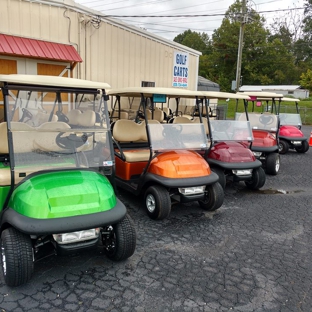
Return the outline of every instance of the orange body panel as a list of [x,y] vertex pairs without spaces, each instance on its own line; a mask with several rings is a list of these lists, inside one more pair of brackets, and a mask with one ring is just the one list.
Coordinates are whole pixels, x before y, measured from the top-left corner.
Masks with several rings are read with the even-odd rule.
[[[191,151],[178,150],[176,151],[171,151],[158,154],[152,161],[148,169],[148,172],[167,178],[195,178],[209,175],[211,171],[209,166],[202,156],[195,152]],[[130,180],[132,176],[137,176],[141,174],[146,166],[147,162],[126,162],[117,157],[115,158],[116,164],[116,176],[124,180]]]
[[147,162],[128,162],[122,161],[119,157],[115,157],[115,161],[116,165],[115,168],[116,176],[124,180],[130,180],[132,176],[141,174],[147,164]]
[[154,174],[169,178],[190,178],[206,176],[211,173],[210,168],[207,162],[197,153],[192,151],[178,150],[176,151],[171,151],[162,153],[158,155],[152,161],[148,171]]

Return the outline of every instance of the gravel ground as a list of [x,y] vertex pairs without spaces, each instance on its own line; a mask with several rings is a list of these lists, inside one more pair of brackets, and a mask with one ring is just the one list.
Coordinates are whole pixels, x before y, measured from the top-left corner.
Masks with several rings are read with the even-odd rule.
[[[127,261],[116,263],[107,259],[100,248],[92,252],[77,254],[70,256],[55,256],[44,259],[35,264],[35,273],[28,284],[15,288],[10,288],[5,285],[1,273],[0,278],[0,311],[133,311],[144,312],[189,311],[238,311],[242,312],[279,311],[312,311],[312,174],[312,148],[305,154],[299,154],[293,151],[281,156],[281,168],[278,176],[268,176],[264,187],[258,191],[248,191],[242,183],[230,184],[226,185],[224,205],[214,213],[208,213],[200,209],[197,203],[175,205],[168,219],[161,221],[154,221],[148,218],[143,208],[142,199],[125,192],[120,192],[119,197],[126,205],[137,229],[137,247],[134,255]],[[304,126],[303,131],[309,138],[312,127]]]

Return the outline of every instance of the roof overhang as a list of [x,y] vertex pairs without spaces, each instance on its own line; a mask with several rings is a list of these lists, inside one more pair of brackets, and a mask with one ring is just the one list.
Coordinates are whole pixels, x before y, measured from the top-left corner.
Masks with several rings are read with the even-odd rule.
[[5,55],[21,57],[30,58],[44,59],[54,61],[68,62],[73,63],[82,62],[82,59],[76,50],[72,45],[57,43],[41,40],[31,39],[22,37],[0,34],[0,55]]

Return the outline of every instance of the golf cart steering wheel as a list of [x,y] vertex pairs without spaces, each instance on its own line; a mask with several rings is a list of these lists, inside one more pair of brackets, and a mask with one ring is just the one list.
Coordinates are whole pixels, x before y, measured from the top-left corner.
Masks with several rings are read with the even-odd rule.
[[264,115],[263,113],[259,119],[260,122],[265,125],[269,125],[273,123],[274,121],[274,120],[273,116],[269,115]]
[[58,118],[58,121],[64,122],[68,123],[69,121],[69,119],[64,113],[60,111],[56,111],[56,114]]
[[88,137],[92,135],[92,133],[85,133],[81,136],[77,136],[76,134],[71,133],[68,135],[65,136],[63,135],[67,133],[61,132],[56,136],[56,143],[60,148],[67,149],[74,149],[78,148],[86,143],[88,139]]
[[33,115],[27,108],[22,108],[22,116],[20,120],[18,121],[23,122],[25,118],[28,118],[29,120],[32,119]]

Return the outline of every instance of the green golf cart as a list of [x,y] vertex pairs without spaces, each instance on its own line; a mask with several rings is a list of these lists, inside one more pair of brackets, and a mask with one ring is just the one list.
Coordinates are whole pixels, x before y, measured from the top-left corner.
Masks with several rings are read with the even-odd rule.
[[114,161],[107,105],[106,89],[111,87],[105,83],[61,77],[26,75],[0,75],[0,131],[1,135],[0,154],[0,221],[1,243],[1,261],[5,283],[10,286],[16,286],[26,283],[32,275],[35,262],[48,255],[65,254],[85,249],[98,247],[101,242],[108,258],[118,261],[126,259],[134,253],[136,245],[136,234],[133,223],[124,206],[115,195],[114,184]]

